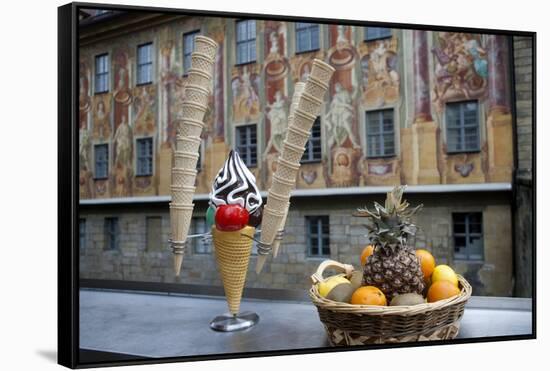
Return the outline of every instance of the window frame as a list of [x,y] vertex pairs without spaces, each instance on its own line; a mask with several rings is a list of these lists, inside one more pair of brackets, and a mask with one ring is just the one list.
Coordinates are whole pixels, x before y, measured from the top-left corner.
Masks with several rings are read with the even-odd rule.
[[[93,176],[94,180],[101,180],[108,179],[109,175],[109,156],[109,144],[107,143],[97,143],[93,145],[94,161],[94,172]],[[106,169],[105,171],[105,175],[98,175],[98,169],[97,148],[99,147],[106,148],[106,159],[101,162],[105,162]]]
[[[312,163],[318,163],[322,161],[322,140],[321,119],[319,115],[315,120],[312,126],[310,137],[306,143],[304,153],[299,163],[305,164]],[[315,149],[318,145],[318,158],[315,157]],[[314,132],[318,132],[318,137],[314,137]]]
[[[94,62],[94,95],[104,94],[110,92],[110,56],[108,52],[107,52],[95,55]],[[105,58],[106,60],[106,70],[98,73],[98,59]],[[98,90],[98,82],[99,78],[103,78],[105,75],[105,90]]]
[[[204,233],[208,233],[208,227],[206,221],[206,216],[198,216],[196,217],[192,217],[190,229],[191,231],[190,235]],[[213,253],[212,244],[204,244],[200,238],[192,238],[191,241],[192,250],[193,254],[202,255],[210,255]],[[201,225],[204,226],[204,230],[200,231],[197,227],[197,222],[200,221]]]
[[[257,27],[256,20],[252,19],[242,19],[235,22],[235,65],[238,66],[256,63],[258,57],[257,44]],[[239,32],[238,30],[239,24],[245,22],[246,22],[246,38],[242,40],[239,39]],[[247,59],[240,61],[239,45],[247,45]],[[250,22],[254,22],[254,38],[248,38],[249,28]],[[250,46],[252,43],[254,46],[254,57],[255,58],[251,59],[250,50]]]
[[[306,215],[305,218],[305,225],[306,231],[305,235],[306,239],[306,256],[309,258],[321,258],[323,259],[331,256],[330,239],[330,215]],[[313,254],[312,239],[317,237],[317,254]],[[314,221],[317,225],[317,233],[312,234],[311,229],[311,225]],[[328,229],[327,233],[323,233],[324,221]],[[322,245],[325,238],[328,239],[328,245],[326,246]],[[324,248],[328,248],[328,254],[323,253]]]
[[[162,216],[156,215],[147,215],[145,219],[145,224],[146,222],[145,229],[145,250],[149,252],[155,252],[162,251]],[[152,236],[150,234],[149,228],[151,220],[158,220],[159,224],[159,229],[158,240],[157,242],[158,246],[151,247]]]
[[[451,216],[452,220],[453,258],[457,261],[480,262],[485,261],[483,216],[483,212],[479,211],[472,211],[470,212],[453,212]],[[470,232],[471,224],[469,220],[472,215],[475,214],[479,217],[480,233]],[[473,248],[469,241],[471,237],[477,237],[481,240],[481,245],[479,253],[475,253]],[[456,219],[460,216],[464,216],[464,233],[459,233],[455,232],[455,226],[457,223]],[[457,248],[456,243],[456,237],[464,238],[465,242],[465,246],[461,247],[462,253],[456,251]],[[472,258],[471,255],[480,255],[482,258]]]
[[[154,82],[154,44],[151,40],[151,42],[147,42],[137,45],[136,50],[136,86],[143,86],[151,84]],[[150,48],[150,61],[143,63],[140,62],[140,49],[147,46],[151,47]],[[150,66],[150,81],[140,81],[141,73],[141,69],[145,66]]]
[[87,222],[86,218],[79,218],[79,249],[82,250],[86,249],[86,238]]
[[120,250],[120,230],[119,217],[104,217],[104,242],[103,251],[116,251]]
[[[256,168],[258,165],[258,155],[259,151],[258,142],[258,126],[255,122],[251,124],[247,124],[241,125],[235,127],[235,149],[239,154],[245,165],[250,168]],[[246,143],[241,145],[240,141],[240,130],[246,130]],[[255,140],[253,144],[252,141],[253,135],[248,133],[247,129],[251,129],[254,128],[255,134]],[[255,158],[254,163],[251,162],[252,154],[251,148],[254,147],[255,149]],[[244,153],[241,149],[244,147],[246,151]]]
[[[320,43],[321,35],[321,25],[317,23],[303,22],[294,22],[295,40],[295,54],[300,54],[312,52],[320,50],[321,46],[321,41]],[[303,49],[299,48],[299,35],[303,32],[307,32],[308,36],[309,48]],[[317,30],[317,47],[313,47],[313,41],[314,39],[312,34],[315,27]],[[304,27],[298,28],[299,25],[309,25]]]
[[[191,67],[191,54],[193,53],[195,40],[193,39],[197,36],[202,34],[200,28],[199,30],[195,30],[183,33],[182,38],[182,67],[183,71],[182,76],[187,76],[188,75],[188,71]],[[187,37],[192,37],[192,45],[191,49],[189,53],[186,53],[187,39]],[[187,56],[189,59],[189,65],[186,69],[186,60]]]
[[[366,155],[366,159],[388,158],[396,157],[397,151],[396,145],[397,143],[396,138],[395,121],[395,111],[393,107],[385,108],[373,110],[365,111],[365,125]],[[376,133],[369,133],[371,128],[369,122],[369,115],[373,114],[378,114],[379,125]],[[387,132],[384,128],[384,112],[391,112],[392,124],[392,130]],[[380,141],[380,152],[372,154],[371,151],[370,138],[374,138],[373,137]],[[392,153],[385,153],[385,146],[384,141],[388,137],[392,137],[393,149]]]
[[[367,42],[386,39],[394,37],[393,36],[393,32],[392,28],[386,27],[365,27],[364,30],[364,41]],[[379,30],[386,29],[384,30],[389,30],[389,33],[385,34],[383,34],[379,31],[377,35],[369,36],[369,29],[373,30],[374,29]]]
[[[151,135],[146,137],[142,137],[136,138],[135,149],[136,147],[135,156],[135,169],[136,177],[149,177],[154,175],[155,168],[154,159],[154,139]],[[144,173],[140,171],[140,160],[148,159],[149,155],[151,164],[150,169],[150,173]],[[145,141],[150,141],[150,154],[146,155],[140,155],[140,143]]]
[[[473,153],[479,153],[481,150],[481,131],[480,108],[479,100],[464,100],[460,101],[447,102],[445,105],[445,124],[446,146],[446,153],[450,154]],[[466,125],[464,117],[464,106],[471,103],[475,103],[476,107],[476,124],[474,125],[470,124]],[[457,150],[451,150],[449,147],[450,137],[449,130],[459,130],[460,132],[458,140],[460,140],[461,148]],[[466,130],[475,128],[477,137],[476,148],[466,148]],[[448,117],[449,112],[449,107],[453,106],[459,106],[459,115],[460,123],[458,126],[454,125],[450,125],[450,121]]]

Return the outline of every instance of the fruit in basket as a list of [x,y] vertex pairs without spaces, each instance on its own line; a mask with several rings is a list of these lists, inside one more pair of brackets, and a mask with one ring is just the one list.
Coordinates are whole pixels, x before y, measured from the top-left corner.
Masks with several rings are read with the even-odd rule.
[[458,278],[456,274],[452,268],[447,265],[439,265],[435,267],[435,268],[431,276],[432,285],[439,281],[448,281],[454,284],[458,289]]
[[347,284],[351,285],[350,281],[344,277],[342,276],[332,276],[323,281],[318,284],[318,289],[319,293],[321,296],[326,298],[333,289],[337,286],[341,284]]
[[391,299],[390,306],[409,306],[414,305],[421,304],[425,302],[425,300],[423,296],[416,293],[408,293],[404,294],[396,295],[392,300]]
[[342,302],[349,303],[352,295],[355,291],[351,283],[341,283],[336,286],[327,294],[326,299],[331,300],[338,302]]
[[436,282],[432,283],[428,291],[427,298],[428,302],[432,303],[441,300],[445,299],[450,298],[459,294],[460,294],[460,291],[456,285],[452,282],[444,280],[441,280]]
[[361,271],[354,271],[349,279],[354,290],[355,290],[361,286],[362,286],[363,274],[363,272]]
[[390,299],[399,294],[410,293],[422,293],[425,285],[420,263],[412,247],[408,246],[409,239],[415,235],[417,227],[412,223],[411,218],[423,205],[409,209],[409,203],[401,201],[404,187],[398,186],[388,193],[384,206],[374,202],[375,210],[371,211],[367,208],[360,209],[353,215],[367,218],[370,223],[366,226],[369,232],[370,239],[374,246],[373,254],[367,260],[364,266],[363,275],[365,284],[376,286]]
[[361,263],[361,266],[364,266],[366,262],[368,257],[372,254],[374,250],[374,246],[370,244],[364,248],[361,255],[360,259]]
[[435,259],[431,253],[426,250],[422,249],[418,249],[415,253],[418,258],[419,258],[421,267],[424,277],[425,280],[431,277],[432,274],[435,267]]
[[353,292],[350,303],[360,305],[367,305],[386,306],[387,302],[386,298],[384,294],[381,290],[376,287],[372,286],[362,286]]

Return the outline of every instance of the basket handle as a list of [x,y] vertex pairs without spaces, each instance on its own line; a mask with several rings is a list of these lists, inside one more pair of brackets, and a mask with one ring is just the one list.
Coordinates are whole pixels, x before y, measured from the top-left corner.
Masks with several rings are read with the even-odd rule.
[[347,264],[343,264],[339,262],[329,259],[322,262],[317,269],[317,271],[310,277],[314,285],[322,281],[323,281],[323,274],[326,269],[331,268],[336,268],[346,273],[348,277],[354,270],[354,266]]

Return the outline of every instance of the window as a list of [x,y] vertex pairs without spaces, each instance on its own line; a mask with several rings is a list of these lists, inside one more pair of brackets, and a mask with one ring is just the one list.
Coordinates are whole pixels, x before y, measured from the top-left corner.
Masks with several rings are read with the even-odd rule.
[[146,249],[149,251],[160,251],[162,246],[161,239],[161,223],[162,219],[158,216],[150,216],[146,218]]
[[137,53],[137,85],[146,84],[152,82],[153,56],[153,43],[148,43],[138,46]]
[[95,57],[95,93],[104,93],[109,91],[109,56],[106,52],[105,54],[99,55]]
[[108,144],[98,144],[94,146],[94,162],[95,164],[94,175],[96,179],[104,179],[108,177]]
[[251,167],[255,167],[257,164],[257,146],[256,127],[256,123],[251,125],[240,126],[236,127],[236,149],[246,166]]
[[329,222],[329,216],[306,216],[306,232],[308,251],[308,255],[314,257],[321,257],[330,256]]
[[394,143],[395,139],[394,132],[394,126],[393,109],[370,111],[366,113],[367,148],[367,157],[371,158],[380,157],[393,156],[395,153],[395,148]]
[[153,174],[153,140],[150,136],[149,138],[141,138],[137,139],[136,144],[137,142],[136,175],[139,176],[149,176]]
[[236,60],[237,64],[243,64],[253,62],[256,60],[256,25],[255,20],[243,20],[236,23],[237,36],[236,39]]
[[312,162],[316,162],[321,161],[322,154],[321,147],[321,128],[320,117],[317,117],[312,127],[310,138],[306,144],[304,153],[301,160],[302,163]]
[[482,212],[472,212],[470,213],[452,213],[453,224],[454,255],[455,259],[470,260],[483,260],[484,256],[483,249],[483,241]]
[[183,35],[183,70],[185,75],[191,67],[191,55],[194,49],[194,41],[195,37],[201,33],[198,31],[193,31]]
[[386,38],[392,37],[392,31],[390,28],[372,27],[367,27],[365,33],[365,40],[368,41]]
[[[196,237],[191,239],[192,249],[194,253],[201,254],[212,254],[212,244],[204,242],[202,237]],[[205,217],[193,217],[191,223],[191,229],[190,233],[191,235],[207,233],[207,226]]]
[[296,26],[296,53],[311,51],[319,49],[319,25],[312,23],[305,23],[297,22],[295,28]]
[[117,250],[119,247],[119,225],[117,217],[110,217],[106,218],[105,217],[104,230],[105,243],[104,248],[106,250]]
[[480,145],[478,111],[478,105],[477,101],[448,103],[445,110],[447,141],[447,152],[452,153],[480,151]]
[[80,249],[84,249],[86,246],[85,247],[86,237],[86,219],[82,218],[80,218],[79,221],[79,245]]

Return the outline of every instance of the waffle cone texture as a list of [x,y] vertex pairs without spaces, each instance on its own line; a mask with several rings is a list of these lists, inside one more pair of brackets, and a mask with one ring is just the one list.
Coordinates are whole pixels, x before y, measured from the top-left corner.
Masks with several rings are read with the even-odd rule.
[[239,313],[239,310],[246,278],[253,241],[251,238],[255,232],[255,227],[248,226],[238,231],[220,231],[213,225],[212,233],[216,259],[220,273],[229,310],[234,315]]

